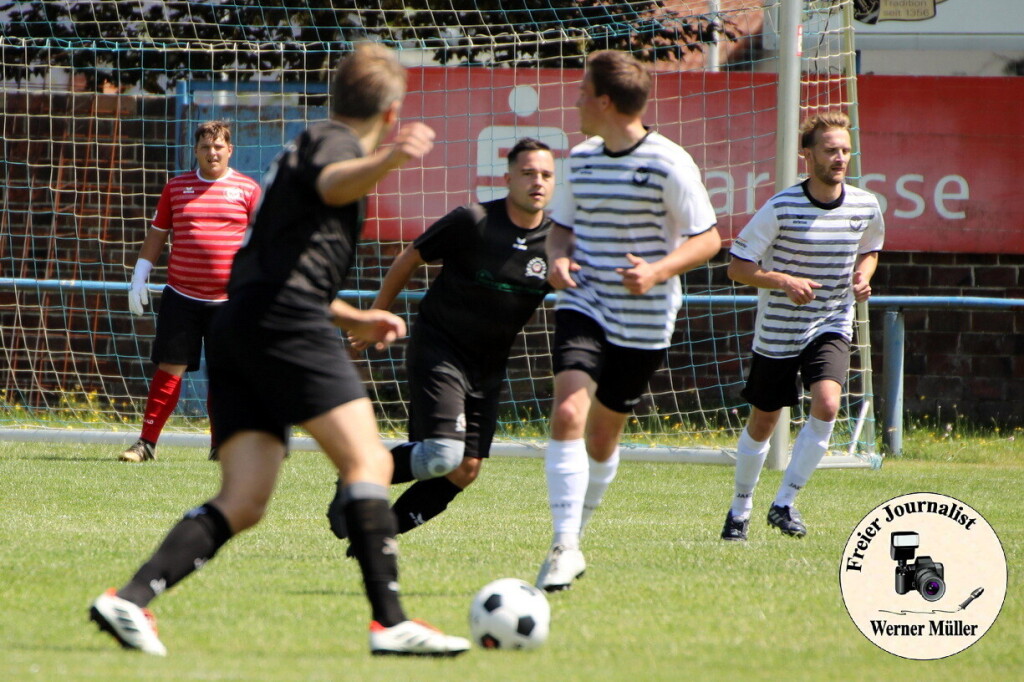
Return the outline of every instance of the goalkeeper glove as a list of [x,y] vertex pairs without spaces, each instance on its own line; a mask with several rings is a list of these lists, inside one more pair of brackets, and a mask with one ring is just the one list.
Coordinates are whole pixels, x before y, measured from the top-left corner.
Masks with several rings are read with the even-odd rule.
[[145,312],[145,306],[149,303],[148,280],[153,264],[149,261],[143,258],[139,258],[134,269],[131,282],[131,288],[128,295],[129,308],[131,312],[137,316],[142,316]]

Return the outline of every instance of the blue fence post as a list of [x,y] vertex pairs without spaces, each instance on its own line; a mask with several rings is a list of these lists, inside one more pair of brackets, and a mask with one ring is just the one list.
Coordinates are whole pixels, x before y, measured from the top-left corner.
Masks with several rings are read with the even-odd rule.
[[903,423],[903,390],[905,325],[902,309],[886,309],[884,320],[883,352],[884,392],[885,398],[883,444],[889,454],[898,455],[902,454]]

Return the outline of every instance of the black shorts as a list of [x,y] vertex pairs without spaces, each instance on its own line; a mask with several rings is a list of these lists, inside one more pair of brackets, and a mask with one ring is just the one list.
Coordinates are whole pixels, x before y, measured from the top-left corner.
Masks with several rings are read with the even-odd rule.
[[187,366],[187,372],[199,370],[204,339],[208,339],[211,322],[215,313],[225,302],[201,301],[184,296],[168,286],[162,290],[157,319],[156,332],[151,351],[151,360],[158,364],[163,363]]
[[763,411],[772,412],[787,406],[796,406],[801,400],[801,380],[804,388],[809,389],[812,384],[825,379],[832,379],[841,385],[845,385],[850,363],[850,342],[841,335],[834,333],[825,333],[812,340],[798,356],[786,358],[769,358],[754,352],[746,385],[741,394],[747,402]]
[[315,328],[286,331],[262,329],[245,319],[244,310],[228,301],[214,320],[207,353],[210,416],[213,429],[222,443],[239,431],[258,431],[272,434],[287,445],[291,427],[323,414],[338,406],[367,396],[364,386],[344,347],[340,332],[324,318],[323,323]]
[[429,438],[448,438],[464,442],[464,457],[488,458],[496,427],[504,368],[485,370],[474,366],[470,360],[451,350],[450,345],[426,325],[418,324],[413,328],[406,354],[407,379],[409,390],[409,441],[419,442]]
[[557,310],[555,314],[555,327],[553,353],[553,370],[555,374],[568,370],[579,370],[588,374],[597,384],[595,398],[608,409],[622,413],[629,413],[640,401],[653,375],[665,361],[666,351],[630,348],[616,345],[608,341],[602,327],[590,317],[573,310]]

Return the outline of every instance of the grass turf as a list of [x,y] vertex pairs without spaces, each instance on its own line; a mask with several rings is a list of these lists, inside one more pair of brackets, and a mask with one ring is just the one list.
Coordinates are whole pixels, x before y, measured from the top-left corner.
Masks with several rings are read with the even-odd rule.
[[[455,660],[375,659],[367,651],[368,612],[357,567],[329,532],[323,513],[333,492],[331,468],[321,454],[298,453],[287,461],[268,516],[260,526],[229,543],[210,564],[153,603],[169,655],[165,660],[123,650],[86,620],[88,602],[107,587],[123,584],[184,511],[215,493],[219,475],[202,450],[162,448],[153,464],[124,465],[109,447],[0,443],[0,605],[0,679],[205,680],[461,680],[893,679],[923,676],[931,680],[1015,679],[1024,672],[1024,613],[1015,579],[1024,555],[1024,514],[1017,495],[1024,471],[1020,450],[981,464],[889,458],[880,470],[821,470],[799,500],[811,534],[799,541],[769,531],[762,520],[781,474],[764,472],[748,544],[728,545],[717,539],[733,482],[729,467],[625,462],[584,540],[589,570],[572,590],[550,596],[553,630],[547,646],[532,652],[473,651]],[[904,661],[877,648],[859,633],[846,613],[838,587],[839,564],[846,540],[862,516],[885,499],[914,491],[934,491],[957,497],[981,512],[1000,536],[1009,566],[1008,595],[999,619],[982,639],[958,655],[938,661]],[[533,580],[551,534],[541,459],[494,458],[486,463],[481,479],[440,518],[402,537],[402,588],[407,611],[455,634],[467,634],[466,615],[474,591],[498,576]]]

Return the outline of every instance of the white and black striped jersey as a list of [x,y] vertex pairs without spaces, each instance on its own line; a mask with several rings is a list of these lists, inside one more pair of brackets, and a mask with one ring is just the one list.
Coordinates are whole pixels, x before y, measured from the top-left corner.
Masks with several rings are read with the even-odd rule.
[[878,201],[870,192],[844,184],[842,195],[834,202],[824,204],[811,198],[807,192],[807,181],[777,193],[755,214],[733,243],[729,253],[734,257],[760,264],[762,269],[814,280],[823,286],[815,291],[815,299],[804,306],[791,303],[784,290],[760,289],[753,351],[766,357],[781,358],[797,356],[814,338],[825,332],[835,332],[852,341],[853,304],[852,275],[858,255],[879,251],[884,241],[884,224]]
[[717,218],[695,163],[685,150],[653,130],[631,149],[615,153],[606,151],[602,138],[592,137],[571,150],[563,191],[568,193],[556,205],[551,218],[574,232],[573,258],[582,268],[573,275],[578,287],[558,291],[556,309],[573,309],[601,323],[611,344],[642,349],[659,349],[668,347],[682,299],[680,278],[672,277],[641,296],[628,293],[615,269],[632,267],[625,257],[628,252],[650,262],[662,259],[690,237],[714,227]]

